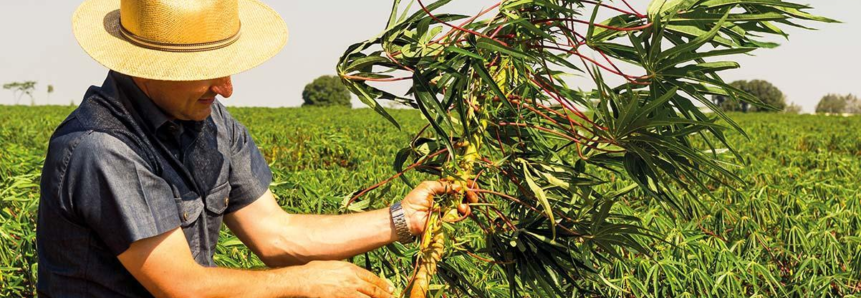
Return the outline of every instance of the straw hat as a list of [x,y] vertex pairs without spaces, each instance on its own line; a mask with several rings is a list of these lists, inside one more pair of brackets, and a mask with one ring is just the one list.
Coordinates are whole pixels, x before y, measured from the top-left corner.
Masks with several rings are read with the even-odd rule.
[[276,11],[257,0],[87,0],[76,10],[72,21],[74,35],[83,49],[94,59],[109,69],[132,76],[151,79],[175,81],[205,80],[233,75],[255,67],[277,54],[287,41],[288,33],[286,25]]

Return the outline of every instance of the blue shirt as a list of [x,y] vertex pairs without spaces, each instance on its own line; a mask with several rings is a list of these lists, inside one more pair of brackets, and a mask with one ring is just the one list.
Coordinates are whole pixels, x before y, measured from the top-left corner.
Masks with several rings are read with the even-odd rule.
[[101,87],[93,86],[88,90],[82,103],[57,129],[51,138],[41,180],[41,193],[37,225],[38,273],[38,294],[42,297],[152,297],[116,258],[135,241],[156,236],[181,226],[196,263],[206,266],[214,266],[213,257],[224,215],[238,210],[254,201],[265,193],[272,179],[270,169],[245,127],[235,120],[219,102],[213,103],[211,116],[201,122],[173,121],[141,91],[129,76],[111,71]]

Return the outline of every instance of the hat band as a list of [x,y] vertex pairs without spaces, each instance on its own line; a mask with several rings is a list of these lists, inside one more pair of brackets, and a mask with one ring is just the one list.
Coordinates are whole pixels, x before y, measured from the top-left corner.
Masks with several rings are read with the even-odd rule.
[[129,41],[139,46],[151,49],[174,52],[197,52],[214,50],[229,46],[239,39],[241,30],[239,30],[233,35],[227,38],[220,40],[211,42],[184,44],[168,43],[153,41],[136,35],[127,30],[120,20],[120,33]]

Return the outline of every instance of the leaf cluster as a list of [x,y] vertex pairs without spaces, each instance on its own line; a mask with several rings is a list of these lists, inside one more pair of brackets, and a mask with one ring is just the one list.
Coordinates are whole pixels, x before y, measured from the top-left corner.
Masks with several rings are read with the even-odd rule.
[[[421,164],[420,171],[436,175],[476,181],[482,196],[483,211],[471,219],[481,230],[478,238],[455,250],[482,254],[507,275],[510,296],[521,296],[520,291],[527,288],[543,296],[566,296],[577,289],[578,280],[596,278],[597,269],[628,253],[646,254],[648,250],[637,239],[665,236],[643,228],[639,217],[612,212],[620,200],[655,201],[684,218],[701,214],[700,193],[709,196],[716,185],[735,187],[744,183],[718,155],[727,151],[740,161],[741,156],[726,139],[727,128],[743,134],[741,127],[705,96],[721,96],[767,109],[767,104],[749,92],[722,81],[719,72],[740,67],[726,57],[778,46],[761,38],[767,35],[787,36],[780,26],[804,27],[797,20],[833,22],[807,13],[809,6],[776,0],[707,0],[653,1],[645,14],[599,2],[528,0],[502,1],[473,17],[437,12],[452,1],[416,2],[420,8],[412,13],[396,0],[386,29],[377,37],[348,47],[336,69],[350,91],[396,126],[400,125],[377,102],[382,99],[399,101],[419,109],[428,123],[396,157],[395,169],[401,171],[408,160]],[[586,92],[566,83],[567,75],[580,74],[592,78],[596,88]],[[410,81],[412,86],[405,95],[396,95],[371,82]],[[622,13],[605,21],[596,20],[600,9],[611,9]],[[625,63],[639,72],[631,76],[617,65]],[[611,86],[606,76],[620,77],[625,83]],[[460,278],[442,276],[449,284]],[[715,114],[703,112],[702,105]]]

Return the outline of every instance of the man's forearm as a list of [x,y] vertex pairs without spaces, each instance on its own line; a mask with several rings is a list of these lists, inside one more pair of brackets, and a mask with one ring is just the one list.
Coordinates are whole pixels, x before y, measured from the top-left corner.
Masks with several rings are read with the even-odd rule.
[[363,213],[343,215],[307,215],[285,214],[276,221],[279,226],[271,246],[274,250],[260,257],[270,266],[286,266],[306,263],[313,260],[342,260],[389,244],[397,240],[397,235],[388,209],[382,209]]
[[193,258],[183,232],[179,227],[173,230],[160,235],[136,241],[125,251],[118,256],[121,263],[153,296],[160,297],[301,297],[308,296],[314,292],[310,287],[320,283],[321,271],[309,266],[302,266],[256,271],[206,267],[199,265]]
[[[292,267],[257,271],[210,267],[199,267],[193,275],[196,280],[186,280],[183,284],[189,287],[175,293],[162,293],[168,297],[276,297],[307,297],[309,290],[302,288],[307,286],[305,282],[297,280],[284,280],[284,276],[302,276],[297,267]],[[291,275],[290,270],[298,271]]]

